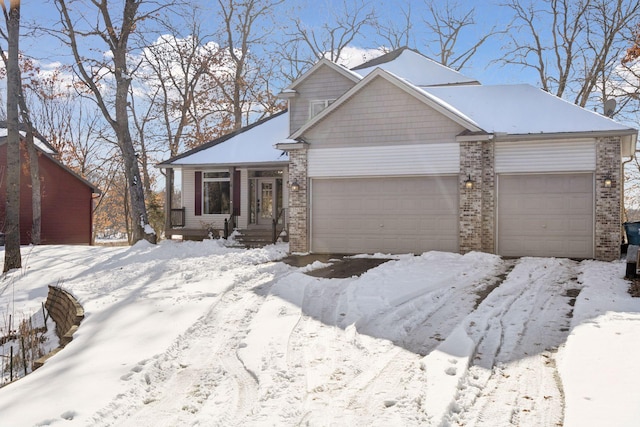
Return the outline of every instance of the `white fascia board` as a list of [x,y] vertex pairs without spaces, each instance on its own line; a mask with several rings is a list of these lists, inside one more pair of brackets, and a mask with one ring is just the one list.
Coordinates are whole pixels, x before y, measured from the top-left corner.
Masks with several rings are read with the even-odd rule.
[[287,166],[289,164],[288,159],[287,161],[277,162],[248,163],[219,164],[212,163],[198,164],[173,164],[169,166],[164,165],[156,167],[178,169],[219,169],[242,168],[267,168]]
[[588,138],[621,137],[628,137],[637,138],[637,130],[633,129],[626,130],[601,131],[579,132],[549,133],[523,134],[495,133],[495,141],[534,140],[564,139],[581,138]]
[[469,134],[457,135],[456,137],[456,141],[459,142],[469,142],[486,141],[490,141],[494,139],[494,134],[480,133],[482,134]]
[[289,140],[285,140],[285,141],[275,144],[275,148],[283,151],[287,151],[301,149],[306,148],[310,145],[308,143],[303,141]]
[[298,94],[298,92],[292,89],[285,89],[277,95],[277,98],[284,99],[288,99],[295,98]]

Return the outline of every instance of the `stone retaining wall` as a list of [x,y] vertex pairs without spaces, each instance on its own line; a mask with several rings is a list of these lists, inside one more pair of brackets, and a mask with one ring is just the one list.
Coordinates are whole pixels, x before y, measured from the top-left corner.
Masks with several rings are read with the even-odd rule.
[[75,332],[84,318],[84,310],[73,295],[58,287],[53,286],[49,286],[49,292],[45,306],[52,318],[56,324],[56,332],[60,340],[59,347],[34,362],[34,369],[41,367],[47,359],[54,355],[72,341]]

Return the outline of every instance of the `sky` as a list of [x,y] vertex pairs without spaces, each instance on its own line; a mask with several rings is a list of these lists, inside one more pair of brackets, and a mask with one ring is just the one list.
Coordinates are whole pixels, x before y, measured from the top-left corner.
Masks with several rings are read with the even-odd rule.
[[[481,80],[484,84],[503,83],[524,83],[522,73],[512,72],[498,72],[499,66],[488,63],[500,53],[501,41],[496,37],[491,40],[476,54],[476,58],[465,71],[473,77]],[[312,2],[304,0],[296,1],[286,0],[287,14],[298,16],[309,25],[321,25],[332,17],[341,7],[342,2],[335,0],[323,0]],[[499,29],[506,28],[509,19],[504,8],[498,7],[491,2],[486,2],[476,7],[476,25],[463,32],[461,43],[468,43],[492,27]],[[24,36],[21,41],[23,50],[33,57],[39,58],[46,62],[69,62],[68,50],[60,41],[45,35],[41,35],[34,40]],[[53,22],[58,14],[52,0],[46,0],[42,2],[23,2],[21,9],[23,22],[43,27]],[[369,2],[384,22],[398,16],[398,7],[406,8],[403,1],[393,2],[377,0]],[[352,43],[355,48],[370,49],[377,47],[374,42],[375,36],[371,30],[367,30]],[[430,39],[425,35],[418,35],[411,43],[429,57],[428,47]],[[412,6],[414,16],[420,13],[419,7],[423,7],[421,2]],[[277,22],[283,22],[289,18],[284,14],[275,18]],[[351,65],[356,65],[362,61],[356,58]]]

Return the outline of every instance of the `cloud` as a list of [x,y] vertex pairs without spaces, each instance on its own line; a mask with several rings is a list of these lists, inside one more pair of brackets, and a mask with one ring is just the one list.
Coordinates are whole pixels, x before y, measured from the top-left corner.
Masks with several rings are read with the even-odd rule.
[[381,48],[369,49],[351,46],[346,46],[342,51],[341,56],[338,63],[348,68],[352,68],[356,66],[380,56],[385,53],[385,49]]

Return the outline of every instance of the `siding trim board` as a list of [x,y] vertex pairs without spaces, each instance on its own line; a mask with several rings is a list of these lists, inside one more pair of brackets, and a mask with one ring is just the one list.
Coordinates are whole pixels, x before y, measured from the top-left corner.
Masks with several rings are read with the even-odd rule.
[[459,170],[460,147],[458,143],[429,143],[431,144],[414,145],[336,148],[308,149],[309,168],[308,173],[310,177],[329,177],[342,176],[347,177],[374,176],[413,175],[428,175],[457,174]]
[[570,140],[540,141],[536,142],[526,141],[496,142],[495,147],[495,173],[524,173],[547,172],[593,172],[596,168],[596,150],[595,139],[584,139],[582,140]]

